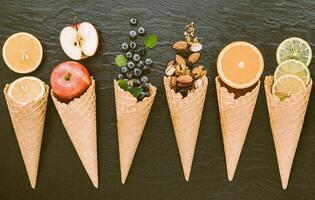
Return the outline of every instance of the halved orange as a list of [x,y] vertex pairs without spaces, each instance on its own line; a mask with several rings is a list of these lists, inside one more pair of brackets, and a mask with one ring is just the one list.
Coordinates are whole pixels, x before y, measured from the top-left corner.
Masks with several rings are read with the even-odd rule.
[[226,46],[220,53],[218,57],[217,64],[217,70],[220,77],[222,81],[231,87],[237,89],[242,89],[247,88],[253,85],[258,82],[263,71],[264,67],[264,61],[261,52],[253,45],[247,42],[241,41],[237,41],[239,42],[234,42]]
[[20,73],[28,73],[34,71],[40,64],[42,59],[43,53],[43,49],[41,44],[39,40],[34,36],[28,33],[23,32],[19,32],[12,35],[7,39],[3,47],[3,51],[2,52],[4,60],[8,67],[15,72]]

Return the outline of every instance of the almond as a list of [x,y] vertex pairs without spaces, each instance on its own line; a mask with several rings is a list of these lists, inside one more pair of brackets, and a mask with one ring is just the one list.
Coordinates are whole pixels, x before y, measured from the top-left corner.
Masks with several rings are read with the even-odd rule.
[[200,57],[200,53],[195,53],[191,54],[188,58],[188,61],[192,63],[192,64],[196,63],[199,59]]
[[187,42],[183,41],[179,41],[173,44],[173,49],[177,50],[177,51],[181,50],[185,50],[186,49],[188,45]]
[[172,76],[170,79],[170,86],[171,88],[175,88],[177,84],[177,80],[175,76]]
[[180,82],[176,85],[179,87],[184,88],[191,87],[192,85],[192,83],[182,83]]
[[193,77],[192,77],[189,75],[182,75],[178,77],[177,76],[177,81],[181,83],[187,84],[192,82],[193,81]]
[[181,56],[180,55],[176,55],[176,60],[177,64],[182,65],[186,65],[186,63],[185,59]]

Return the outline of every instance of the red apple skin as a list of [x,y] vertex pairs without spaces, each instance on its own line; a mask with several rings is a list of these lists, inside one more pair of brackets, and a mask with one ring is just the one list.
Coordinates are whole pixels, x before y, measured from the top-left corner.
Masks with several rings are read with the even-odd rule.
[[80,97],[87,90],[91,83],[91,79],[88,70],[81,64],[77,62],[73,61],[69,61],[58,64],[54,69],[51,74],[50,80],[52,89],[54,93],[60,101],[65,102],[69,102],[76,98]]

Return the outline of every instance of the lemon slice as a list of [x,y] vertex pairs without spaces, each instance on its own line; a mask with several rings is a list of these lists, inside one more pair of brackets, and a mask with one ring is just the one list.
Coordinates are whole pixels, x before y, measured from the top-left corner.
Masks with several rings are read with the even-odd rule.
[[276,54],[276,58],[278,63],[279,64],[289,59],[295,59],[300,61],[306,65],[308,67],[311,61],[312,57],[312,52],[311,48],[308,43],[304,40],[300,38],[294,37],[292,37],[285,40],[278,46]]
[[302,79],[294,75],[285,75],[283,76],[282,76],[274,82],[272,89],[272,94],[278,97],[279,97],[280,101],[282,101],[289,97],[293,94],[306,89],[306,87]]
[[17,103],[24,105],[30,102],[38,100],[38,99],[44,95],[45,91],[45,87],[43,82],[39,79],[35,77],[30,76],[26,76],[18,79],[11,83],[8,89],[8,96],[9,96]]
[[28,73],[33,71],[40,65],[43,55],[43,51],[42,46],[39,40],[31,34],[23,32],[19,32],[12,35],[5,41],[2,52],[4,60],[6,64],[9,68],[15,72],[20,73]]
[[290,59],[283,62],[277,67],[275,72],[274,75],[274,79],[275,81],[281,77],[285,75],[293,75],[297,76],[302,79],[305,85],[309,85],[308,84],[310,80],[310,73],[309,69],[305,66],[305,64],[297,60]]

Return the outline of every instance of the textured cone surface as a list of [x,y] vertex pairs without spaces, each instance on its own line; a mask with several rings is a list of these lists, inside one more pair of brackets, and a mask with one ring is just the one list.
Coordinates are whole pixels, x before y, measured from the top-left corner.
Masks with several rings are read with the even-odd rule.
[[312,86],[312,80],[309,84],[305,90],[298,93],[294,94],[289,98],[281,102],[277,97],[272,95],[271,89],[273,82],[273,76],[267,76],[264,83],[269,115],[272,132],[275,146],[278,163],[283,190],[287,188],[291,169],[303,124],[306,111]]
[[121,180],[124,185],[127,177],[134,157],[141,137],[152,106],[156,93],[156,88],[151,85],[150,92],[150,97],[145,98],[144,100],[140,102],[128,92],[121,89],[116,80],[114,80],[115,98],[116,105],[117,125],[118,132],[119,152],[120,160],[121,176]]
[[244,95],[236,99],[233,93],[229,93],[227,89],[219,83],[219,77],[216,77],[216,86],[220,117],[222,133],[226,162],[227,172],[229,181],[232,181],[235,173],[240,156],[247,133],[252,117],[260,87],[260,81],[252,91],[248,92]]
[[30,182],[32,188],[34,189],[36,185],[40,153],[43,133],[46,113],[48,95],[49,91],[49,87],[45,84],[45,92],[43,96],[39,99],[37,101],[33,101],[25,105],[21,105],[14,102],[11,97],[9,97],[7,93],[9,85],[5,85],[4,92],[9,111],[17,139],[21,152],[26,168]]
[[96,103],[95,86],[95,82],[93,79],[90,86],[84,94],[80,98],[76,98],[68,104],[60,102],[55,96],[51,89],[51,94],[53,101],[62,120],[62,122],[81,160],[83,165],[89,176],[93,184],[97,189],[98,185],[98,171],[97,148],[97,143],[96,120]]
[[191,169],[194,155],[197,138],[202,114],[207,90],[208,81],[206,77],[202,78],[203,84],[200,88],[189,94],[187,97],[183,98],[181,94],[177,93],[172,89],[170,87],[170,77],[164,77],[164,84],[166,92],[167,99],[172,120],[176,139],[178,147],[184,174],[186,181],[188,181],[190,176]]

